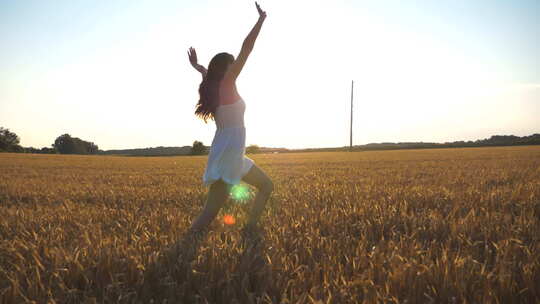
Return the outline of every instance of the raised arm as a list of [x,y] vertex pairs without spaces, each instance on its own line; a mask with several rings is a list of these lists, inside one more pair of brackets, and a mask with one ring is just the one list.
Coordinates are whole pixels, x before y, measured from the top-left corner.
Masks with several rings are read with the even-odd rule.
[[259,15],[259,19],[245,39],[240,52],[236,59],[229,68],[226,75],[225,74],[225,79],[234,81],[238,76],[242,70],[253,48],[258,35],[266,17],[266,12],[262,10],[257,2],[255,2]]
[[189,47],[191,48],[188,51],[188,57],[190,62],[193,67],[194,68],[202,74],[203,79],[205,78],[207,71],[207,69],[203,66],[199,64],[198,65],[197,55],[195,50],[193,47]]

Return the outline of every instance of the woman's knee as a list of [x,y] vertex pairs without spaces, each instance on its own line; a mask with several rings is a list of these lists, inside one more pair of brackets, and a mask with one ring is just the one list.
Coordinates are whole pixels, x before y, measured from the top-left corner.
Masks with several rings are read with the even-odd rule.
[[274,185],[272,181],[269,179],[262,183],[262,184],[259,189],[259,191],[264,193],[268,194],[268,195],[272,193],[274,189]]

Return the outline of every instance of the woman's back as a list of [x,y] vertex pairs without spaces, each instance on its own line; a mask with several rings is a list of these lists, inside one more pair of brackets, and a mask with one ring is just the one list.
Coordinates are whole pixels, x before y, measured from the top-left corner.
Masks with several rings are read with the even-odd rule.
[[237,90],[236,84],[236,80],[234,79],[224,79],[220,82],[219,87],[219,97],[218,104],[221,105],[227,105],[232,104],[236,102],[241,98]]

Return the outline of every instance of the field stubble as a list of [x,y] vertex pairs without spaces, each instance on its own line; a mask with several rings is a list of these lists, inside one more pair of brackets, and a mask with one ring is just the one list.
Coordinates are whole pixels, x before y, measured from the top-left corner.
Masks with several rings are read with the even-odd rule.
[[[433,303],[540,302],[540,147],[506,147],[500,148],[448,149],[349,153],[343,152],[253,155],[255,161],[274,180],[275,188],[261,222],[263,230],[259,243],[245,238],[239,233],[251,204],[230,199],[206,235],[193,236],[184,233],[203,206],[207,193],[200,180],[206,161],[206,157],[165,157],[157,158],[0,154],[0,303],[39,302],[78,303],[82,302],[159,303]],[[221,219],[224,214],[232,215],[237,222],[226,226]]]

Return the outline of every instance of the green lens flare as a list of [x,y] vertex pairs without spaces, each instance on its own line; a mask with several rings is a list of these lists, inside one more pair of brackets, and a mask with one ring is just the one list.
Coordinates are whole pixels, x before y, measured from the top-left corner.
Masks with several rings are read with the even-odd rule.
[[234,200],[240,201],[244,201],[249,199],[250,197],[250,193],[249,189],[247,185],[237,184],[232,187],[230,192],[231,196]]

